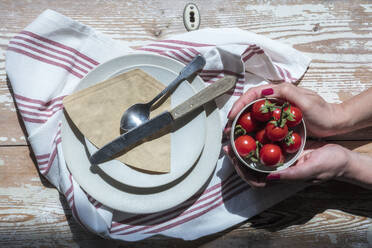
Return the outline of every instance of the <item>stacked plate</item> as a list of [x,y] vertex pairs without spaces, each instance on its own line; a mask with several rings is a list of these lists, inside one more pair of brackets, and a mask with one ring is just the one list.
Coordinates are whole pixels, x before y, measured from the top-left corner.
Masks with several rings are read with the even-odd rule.
[[[117,160],[113,160],[97,165],[91,165],[88,158],[97,148],[74,126],[73,121],[69,120],[64,116],[62,122],[62,147],[68,168],[75,179],[85,191],[98,201],[111,208],[121,211],[132,213],[153,213],[171,208],[185,201],[206,185],[214,171],[221,147],[221,127],[218,110],[214,102],[205,105],[203,110],[190,121],[186,123],[171,134],[171,172],[164,174],[151,174],[139,171],[124,164]],[[166,85],[172,81],[185,65],[177,61],[163,56],[147,54],[131,54],[113,59],[99,66],[85,77],[80,83],[75,91],[89,87],[119,74],[137,68],[141,69]],[[198,75],[190,82],[183,82],[171,96],[171,106],[175,107],[197,92],[204,88],[204,83]]]

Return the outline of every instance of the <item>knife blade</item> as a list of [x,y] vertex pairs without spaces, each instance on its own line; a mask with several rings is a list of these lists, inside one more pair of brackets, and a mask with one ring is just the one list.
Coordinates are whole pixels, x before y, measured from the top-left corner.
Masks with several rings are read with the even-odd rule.
[[203,105],[230,90],[235,84],[236,80],[236,76],[225,76],[225,77],[208,86],[171,110],[170,111],[166,111],[151,119],[139,126],[121,135],[101,148],[91,155],[89,159],[92,164],[99,164],[111,158],[117,154],[134,145],[148,137],[150,137],[173,123],[178,119],[197,109]]

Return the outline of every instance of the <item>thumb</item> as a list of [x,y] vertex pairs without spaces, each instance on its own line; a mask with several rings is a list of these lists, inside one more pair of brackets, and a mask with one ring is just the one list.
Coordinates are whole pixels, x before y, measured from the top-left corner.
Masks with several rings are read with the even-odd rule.
[[301,159],[297,162],[295,166],[292,166],[281,171],[273,173],[271,173],[267,176],[267,180],[293,181],[307,181],[314,178],[316,173],[314,169],[314,162],[311,158],[311,152],[306,154],[305,154],[303,159]]
[[233,105],[228,115],[229,120],[233,120],[240,111],[242,109],[247,105],[253,101],[261,97],[261,93],[263,89],[270,87],[270,85],[260,85],[262,86],[253,87],[251,88],[242,95]]
[[282,84],[274,85],[273,88],[273,94],[270,95],[270,97],[278,98],[283,99],[289,102],[293,103],[301,108],[301,103],[305,100],[304,98],[304,94],[306,94],[305,90],[290,83],[280,83]]

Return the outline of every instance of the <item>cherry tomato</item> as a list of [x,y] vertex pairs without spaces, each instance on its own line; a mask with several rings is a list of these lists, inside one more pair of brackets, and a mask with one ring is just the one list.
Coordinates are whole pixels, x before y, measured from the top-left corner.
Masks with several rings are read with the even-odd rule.
[[302,112],[300,109],[294,106],[291,106],[284,108],[284,111],[289,113],[290,115],[291,116],[287,117],[287,123],[288,127],[293,127],[299,124],[301,121],[303,117]]
[[287,153],[295,153],[299,150],[302,143],[302,141],[301,136],[297,133],[293,132],[284,139],[281,145],[283,150]]
[[270,141],[266,135],[265,130],[265,128],[257,132],[255,137],[257,141],[258,141],[262,144],[264,145],[265,144],[270,143]]
[[253,119],[251,115],[251,112],[247,112],[240,116],[237,122],[237,124],[242,126],[246,131],[247,132],[251,132],[257,129],[257,124]]
[[235,142],[235,146],[237,151],[240,156],[244,157],[248,155],[253,151],[253,153],[256,149],[256,142],[251,136],[247,135],[241,135],[243,136],[239,136],[234,142]]
[[252,114],[253,118],[259,121],[264,122],[270,120],[271,114],[271,109],[273,105],[269,100],[262,100],[255,102],[252,107]]
[[279,164],[280,163],[284,162],[284,157],[281,149],[278,145],[272,144],[267,144],[263,146],[260,151],[260,159],[261,163],[267,166],[274,166]]
[[275,108],[272,112],[272,119],[277,121],[278,120],[280,119],[281,111],[281,109],[279,108]]
[[279,141],[283,140],[286,136],[288,132],[288,128],[286,124],[283,127],[277,126],[274,124],[270,122],[266,125],[265,132],[266,132],[266,136],[272,141]]

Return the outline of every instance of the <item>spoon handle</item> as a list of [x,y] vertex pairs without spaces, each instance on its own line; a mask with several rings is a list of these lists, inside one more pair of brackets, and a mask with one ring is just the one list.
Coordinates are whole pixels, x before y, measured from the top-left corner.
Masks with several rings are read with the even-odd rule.
[[188,99],[184,102],[174,108],[170,112],[174,120],[179,118],[200,107],[206,103],[225,93],[229,90],[235,85],[237,78],[234,76],[226,76],[200,91],[193,96]]
[[203,56],[199,55],[197,55],[190,63],[186,65],[175,79],[154,98],[149,102],[146,104],[150,106],[152,105],[156,102],[164,95],[168,92],[172,92],[180,83],[188,78],[196,72],[202,69],[204,66],[206,62]]

